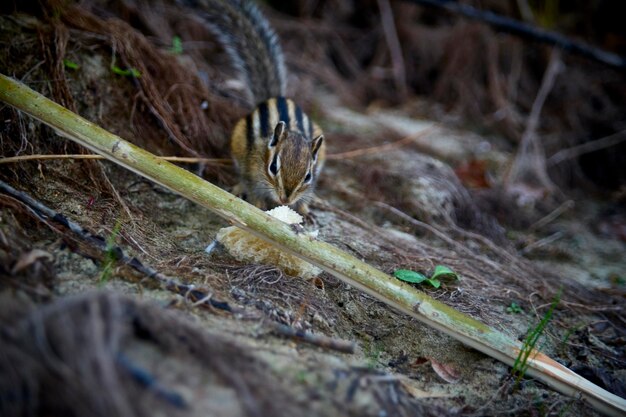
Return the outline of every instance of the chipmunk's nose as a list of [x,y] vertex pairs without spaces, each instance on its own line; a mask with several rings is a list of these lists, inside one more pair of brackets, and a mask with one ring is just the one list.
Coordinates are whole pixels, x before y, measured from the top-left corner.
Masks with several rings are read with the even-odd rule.
[[291,202],[291,197],[290,199],[291,193],[291,191],[287,190],[286,190],[279,196],[279,200],[281,204],[285,205],[289,205]]

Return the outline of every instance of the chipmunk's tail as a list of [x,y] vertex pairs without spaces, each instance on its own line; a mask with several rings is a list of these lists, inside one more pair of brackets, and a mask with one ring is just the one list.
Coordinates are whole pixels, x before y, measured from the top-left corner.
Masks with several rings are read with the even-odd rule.
[[273,97],[284,96],[286,85],[286,74],[283,54],[276,34],[255,4],[246,0],[176,0],[183,6],[193,9],[193,14],[203,21],[218,40],[229,56],[237,70],[239,70],[251,93],[254,105]]

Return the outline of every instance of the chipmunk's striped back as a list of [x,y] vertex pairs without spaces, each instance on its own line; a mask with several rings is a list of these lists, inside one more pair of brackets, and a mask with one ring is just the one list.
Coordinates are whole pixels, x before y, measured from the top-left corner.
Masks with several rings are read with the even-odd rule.
[[243,78],[251,96],[251,104],[255,105],[272,97],[284,95],[286,87],[286,74],[283,53],[275,33],[254,2],[247,0],[176,0],[181,4],[196,10],[195,17],[205,22],[209,30],[214,33],[229,56],[236,69]]
[[279,120],[285,122],[287,129],[291,131],[295,131],[300,133],[309,141],[322,133],[318,126],[313,123],[310,119],[295,102],[284,97],[276,97],[263,102],[258,105],[256,109],[245,118],[245,131],[247,148],[251,149],[256,138],[269,138]]
[[217,37],[250,90],[251,105],[256,106],[252,112],[238,121],[231,136],[231,152],[240,176],[240,183],[233,192],[243,195],[252,203],[261,208],[269,208],[279,205],[292,205],[304,215],[308,210],[307,204],[325,160],[325,142],[321,129],[291,100],[284,97],[286,80],[285,67],[282,51],[275,33],[257,7],[249,0],[176,0],[181,4],[196,9],[195,16],[205,21],[208,27]]
[[[237,163],[241,166],[241,162],[249,158],[249,154],[260,147],[266,147],[278,122],[283,121],[289,131],[298,132],[310,143],[314,138],[323,134],[321,128],[309,118],[293,100],[283,97],[275,97],[260,103],[255,110],[237,123],[231,138],[231,152]],[[324,162],[325,152],[320,152],[320,162]]]

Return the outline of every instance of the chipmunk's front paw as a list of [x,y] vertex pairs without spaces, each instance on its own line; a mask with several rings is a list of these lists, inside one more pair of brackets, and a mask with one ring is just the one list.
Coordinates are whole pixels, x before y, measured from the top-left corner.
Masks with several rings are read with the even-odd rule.
[[307,213],[303,215],[304,220],[304,224],[307,226],[313,226],[317,227],[318,226],[317,217],[313,212],[309,211],[307,211]]
[[309,210],[309,207],[307,203],[299,202],[295,204],[294,210],[300,214],[304,219],[305,224],[310,225],[316,225],[316,218],[314,214]]
[[305,232],[305,228],[300,224],[291,224],[289,225],[292,231],[296,234],[300,234]]

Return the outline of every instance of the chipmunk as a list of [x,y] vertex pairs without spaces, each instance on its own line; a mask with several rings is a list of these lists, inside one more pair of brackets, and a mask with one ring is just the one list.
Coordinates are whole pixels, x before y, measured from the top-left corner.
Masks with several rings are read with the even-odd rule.
[[201,12],[199,16],[214,34],[243,78],[250,91],[252,106],[257,105],[252,112],[237,122],[230,139],[231,153],[240,177],[240,182],[233,191],[261,209],[269,209],[279,205],[288,205],[305,216],[309,214],[308,202],[324,163],[325,157],[325,144],[323,132],[302,110],[295,102],[285,97],[286,73],[283,55],[277,36],[255,4],[245,0],[180,0],[183,4]]

